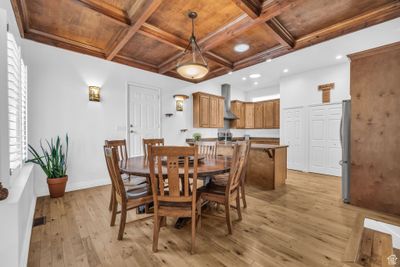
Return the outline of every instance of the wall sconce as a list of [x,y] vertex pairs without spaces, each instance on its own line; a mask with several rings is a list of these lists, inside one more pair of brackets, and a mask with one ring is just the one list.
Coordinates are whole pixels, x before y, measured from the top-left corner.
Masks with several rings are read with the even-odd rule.
[[96,86],[89,86],[89,101],[100,102],[100,87]]
[[183,106],[184,100],[188,99],[190,97],[186,95],[175,95],[173,96],[176,102],[176,111],[183,111]]

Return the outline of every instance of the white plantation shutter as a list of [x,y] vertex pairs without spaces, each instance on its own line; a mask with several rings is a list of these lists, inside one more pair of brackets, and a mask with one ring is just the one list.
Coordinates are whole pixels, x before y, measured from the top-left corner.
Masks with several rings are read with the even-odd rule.
[[17,169],[22,166],[23,163],[27,157],[27,69],[21,58],[21,51],[16,42],[12,34],[8,33],[7,50],[8,62],[8,103],[9,125],[9,140],[10,162],[10,175]]

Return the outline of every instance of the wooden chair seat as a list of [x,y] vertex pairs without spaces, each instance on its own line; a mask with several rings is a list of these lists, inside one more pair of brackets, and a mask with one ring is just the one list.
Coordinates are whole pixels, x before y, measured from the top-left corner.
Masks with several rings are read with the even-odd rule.
[[126,190],[126,197],[129,199],[134,199],[141,198],[146,196],[150,196],[148,197],[152,198],[152,193],[149,189],[148,191],[148,186],[145,184],[141,185],[135,186],[131,188],[127,187]]
[[226,174],[221,174],[213,176],[212,175],[211,182],[214,183],[216,185],[226,186],[229,178],[229,173],[224,173]]
[[221,195],[225,195],[226,191],[226,183],[223,185],[215,184],[214,182],[210,182],[205,186],[199,188],[198,190],[199,194],[203,195],[208,193],[213,194]]

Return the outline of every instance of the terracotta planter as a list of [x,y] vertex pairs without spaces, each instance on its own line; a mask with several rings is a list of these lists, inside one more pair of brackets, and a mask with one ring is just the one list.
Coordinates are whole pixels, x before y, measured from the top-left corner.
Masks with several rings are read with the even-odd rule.
[[47,181],[50,194],[50,197],[53,198],[63,197],[65,192],[66,185],[68,178],[68,176],[64,176],[66,177],[58,178],[47,178]]

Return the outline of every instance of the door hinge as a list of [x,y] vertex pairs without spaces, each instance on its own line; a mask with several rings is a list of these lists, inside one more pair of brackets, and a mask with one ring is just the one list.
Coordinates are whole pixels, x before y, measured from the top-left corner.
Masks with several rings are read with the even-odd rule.
[[9,32],[9,28],[10,28],[8,23],[7,24],[7,25],[6,29],[7,27],[7,32]]

